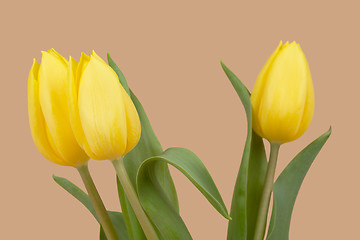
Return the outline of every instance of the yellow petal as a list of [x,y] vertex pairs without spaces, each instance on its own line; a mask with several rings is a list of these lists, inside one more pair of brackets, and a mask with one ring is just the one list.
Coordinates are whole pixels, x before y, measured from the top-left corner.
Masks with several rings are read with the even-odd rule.
[[52,137],[55,147],[54,151],[63,159],[67,161],[71,165],[76,166],[87,161],[88,157],[78,144],[73,133],[70,123],[69,116],[69,110],[67,98],[68,85],[67,82],[67,74],[68,66],[56,52],[52,51],[50,53],[46,52],[43,52],[41,65],[39,71],[39,92],[41,109],[42,109],[45,121],[47,124],[49,133]]
[[56,58],[60,61],[65,65],[67,66],[68,65],[68,61],[61,55],[52,48],[53,49],[48,50],[49,55],[50,54]]
[[68,76],[69,86],[68,97],[69,109],[70,121],[73,132],[78,143],[84,150],[87,154],[87,155],[96,160],[97,158],[92,151],[89,146],[82,127],[79,113],[78,102],[78,91],[81,74],[81,72],[86,66],[90,58],[86,54],[82,54],[80,61],[80,63],[78,63],[70,56]]
[[268,74],[259,110],[259,123],[265,138],[270,139],[274,142],[279,142],[281,143],[290,141],[295,137],[300,125],[303,114],[307,93],[306,68],[303,60],[301,51],[296,43],[292,43],[282,49],[274,60]]
[[79,88],[79,84],[80,84],[81,77],[88,64],[90,60],[90,57],[84,53],[81,53],[81,56],[79,64],[77,65],[76,74],[76,88],[78,93]]
[[283,46],[281,40],[279,44],[279,45],[269,58],[260,72],[255,83],[251,97],[252,110],[253,126],[254,130],[261,136],[263,136],[263,135],[260,124],[258,124],[258,120],[259,109],[261,102],[261,98],[263,95],[264,90],[266,83],[268,72],[271,66],[273,61]]
[[97,55],[95,51],[93,49],[92,54],[93,58],[94,57],[101,62],[102,62],[107,65],[105,61],[98,55]]
[[310,124],[312,120],[314,109],[314,105],[315,101],[314,96],[314,91],[312,79],[309,67],[304,54],[303,53],[304,62],[306,63],[307,87],[307,93],[305,105],[303,114],[299,129],[294,139],[298,138],[306,131]]
[[105,63],[97,57],[94,53],[81,76],[78,97],[79,114],[81,122],[86,138],[91,149],[98,159],[109,159],[111,160],[123,155],[125,151],[127,142],[127,132],[125,108],[121,89],[122,87],[119,82],[116,73]]
[[47,133],[47,128],[45,120],[40,106],[39,95],[39,88],[38,77],[39,65],[35,59],[34,60],[29,76],[28,83],[28,110],[30,127],[32,136],[35,144],[38,149],[42,155],[50,161],[60,165],[68,165],[68,163],[58,156],[51,146],[48,140]]
[[141,134],[141,125],[138,113],[130,97],[127,93],[123,87],[121,87],[121,89],[125,104],[126,117],[127,129],[127,142],[126,149],[124,153],[124,155],[126,154],[134,148],[137,144],[140,138]]

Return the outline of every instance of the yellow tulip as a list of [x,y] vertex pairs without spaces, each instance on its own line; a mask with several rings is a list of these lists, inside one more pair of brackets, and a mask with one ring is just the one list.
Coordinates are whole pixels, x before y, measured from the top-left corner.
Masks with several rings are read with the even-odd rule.
[[141,128],[139,117],[135,107],[132,101],[120,83],[118,77],[111,67],[107,64],[93,51],[90,57],[83,53],[79,63],[70,57],[70,61],[68,74],[69,82],[69,103],[71,124],[78,142],[89,156],[93,159],[98,160],[103,160],[107,159],[112,160],[123,156],[136,146],[140,138]]
[[67,79],[68,61],[52,49],[47,52],[42,52],[42,56],[41,65],[34,59],[32,67],[29,75],[28,84],[28,109],[30,126],[33,139],[38,149],[45,158],[57,164],[76,167],[85,163],[89,158],[79,145],[76,140],[70,124],[67,96],[68,84]]
[[312,119],[314,108],[314,93],[312,80],[308,64],[304,54],[300,46],[295,42],[283,44],[280,41],[280,44],[270,57],[260,73],[256,81],[251,98],[253,122],[253,129],[257,134],[273,143],[283,143],[292,141],[300,137],[306,130],[309,126]]

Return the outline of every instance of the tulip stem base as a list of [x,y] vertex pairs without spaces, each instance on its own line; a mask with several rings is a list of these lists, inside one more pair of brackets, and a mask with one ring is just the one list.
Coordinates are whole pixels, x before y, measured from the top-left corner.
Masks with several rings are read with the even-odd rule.
[[153,226],[148,218],[141,205],[138,197],[125,168],[123,158],[119,158],[117,159],[112,161],[113,165],[115,169],[119,180],[130,203],[139,222],[144,232],[144,233],[148,240],[157,240],[159,239],[153,227]]
[[264,185],[259,207],[258,215],[257,217],[254,236],[254,240],[263,240],[264,238],[269,207],[270,199],[273,188],[275,172],[280,144],[270,143],[271,148],[270,153],[269,161],[266,173]]
[[82,179],[89,196],[90,199],[95,210],[98,220],[101,225],[108,240],[118,240],[118,237],[115,229],[111,221],[107,211],[102,201],[94,183],[90,174],[87,163],[83,165],[78,167],[77,168],[77,169]]

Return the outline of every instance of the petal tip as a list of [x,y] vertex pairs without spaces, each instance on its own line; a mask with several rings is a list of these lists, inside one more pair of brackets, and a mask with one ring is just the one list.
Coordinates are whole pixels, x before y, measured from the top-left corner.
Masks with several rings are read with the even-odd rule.
[[33,65],[37,65],[35,64],[39,65],[36,59],[37,58],[33,58]]
[[83,52],[81,52],[81,57],[88,57],[88,55]]

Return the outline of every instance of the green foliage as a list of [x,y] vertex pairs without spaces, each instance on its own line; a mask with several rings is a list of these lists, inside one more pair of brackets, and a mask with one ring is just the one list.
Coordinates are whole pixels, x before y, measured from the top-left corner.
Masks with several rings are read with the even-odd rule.
[[[234,191],[230,215],[233,220],[229,222],[228,235],[228,240],[253,240],[259,205],[266,173],[267,163],[266,156],[262,139],[252,131],[252,127],[250,93],[237,77],[221,62],[224,71],[229,79],[240,98],[246,113],[248,129],[243,155]],[[274,184],[273,191],[274,199],[272,215],[268,231],[267,240],[288,240],[291,216],[297,195],[306,174],[315,158],[327,140],[331,133],[331,129],[325,133],[309,145],[294,158],[281,174]]]
[[70,181],[65,178],[60,177],[53,175],[53,177],[54,181],[67,191],[69,193],[81,202],[90,212],[95,218],[98,222],[99,222],[94,208],[88,195],[82,190]]
[[[142,131],[140,140],[136,147],[124,157],[124,164],[131,181],[138,191],[138,195],[145,210],[160,236],[166,239],[192,239],[184,223],[179,215],[179,207],[178,200],[174,184],[167,164],[171,164],[177,168],[190,179],[190,180],[219,212],[226,217],[228,216],[225,206],[219,193],[211,177],[199,158],[189,150],[177,148],[168,149],[164,152],[151,126],[148,118],[140,102],[128,86],[123,74],[108,54],[108,58],[109,64],[117,74],[121,83],[128,92],[136,108],[140,118]],[[118,184],[118,190],[124,218],[130,236],[134,237],[134,239],[145,239],[140,226],[128,201],[119,183]]]
[[[135,189],[136,189],[136,177],[138,169],[142,163],[144,161],[148,158],[163,154],[163,149],[152,128],[149,120],[140,102],[135,95],[129,88],[126,80],[122,72],[108,54],[108,60],[109,64],[117,74],[120,82],[131,98],[139,115],[141,126],[141,136],[139,141],[135,148],[128,153],[124,158],[124,164],[130,179]],[[137,240],[146,239],[144,234],[132,208],[118,181],[118,189],[119,197],[126,225],[130,236]],[[157,166],[157,174],[161,181],[161,185],[165,193],[177,210],[179,209],[177,196],[175,187],[168,168],[167,164],[164,163]]]
[[[252,119],[250,93],[237,77],[222,63],[222,67],[239,97],[245,109],[247,121],[247,135],[240,167],[235,185],[231,208],[230,217],[219,192],[213,180],[201,160],[192,151],[182,148],[170,148],[164,151],[151,126],[148,118],[140,102],[129,87],[123,74],[108,54],[109,64],[117,74],[120,82],[133,101],[140,118],[142,130],[140,140],[136,147],[124,157],[124,164],[132,184],[136,190],[142,205],[158,234],[160,239],[183,240],[192,240],[191,236],[179,214],[179,204],[174,184],[168,166],[170,164],[186,176],[221,215],[228,219],[233,219],[229,223],[227,240],[252,240],[253,238],[266,171],[267,163],[263,140],[252,129]],[[302,150],[287,166],[276,181],[273,188],[273,210],[266,240],[288,240],[292,211],[301,185],[313,161],[331,134],[331,127],[329,130]],[[109,215],[120,240],[147,240],[120,183],[117,178],[118,194],[123,213],[109,211]],[[68,180],[64,178],[53,176],[54,181],[82,203],[99,222],[89,196],[78,187]],[[100,225],[100,240],[107,239]]]
[[126,196],[122,186],[121,185],[116,175],[118,193],[120,202],[124,220],[126,227],[128,233],[130,237],[130,239],[142,240],[146,240],[145,234],[144,234],[142,229],[131,206],[129,201]]
[[162,237],[165,239],[179,240],[192,239],[176,208],[171,202],[164,192],[159,181],[162,180],[158,178],[157,169],[157,165],[165,163],[170,164],[176,168],[188,178],[208,200],[220,214],[229,219],[229,217],[224,203],[217,189],[215,184],[206,168],[198,157],[192,151],[182,148],[168,148],[162,155],[147,159],[140,167],[137,178],[137,184],[139,197],[144,208],[150,218],[161,233]]
[[[108,211],[110,218],[114,226],[117,233],[118,237],[119,240],[124,240],[137,239],[135,238],[129,238],[126,228],[124,220],[122,213],[118,212],[116,212]],[[107,238],[104,231],[103,230],[101,226],[100,229],[100,235],[99,239],[102,240],[107,240]]]
[[302,183],[315,158],[331,134],[331,127],[329,130],[306,147],[292,160],[279,176],[274,185],[273,192],[273,209],[270,224],[268,231],[267,240],[289,240],[289,233],[291,217],[296,198]]
[[[81,202],[91,213],[99,223],[101,222],[99,222],[89,196],[78,187],[70,181],[64,178],[53,175],[53,178],[55,181],[57,183],[69,193]],[[128,240],[129,238],[127,232],[122,214],[118,212],[113,212],[109,211],[108,213],[117,233],[119,240]],[[101,227],[100,234],[100,238],[101,240],[105,240],[107,239]]]
[[262,192],[267,165],[266,155],[262,138],[252,131],[252,121],[250,95],[249,91],[235,75],[232,71],[230,71],[222,62],[221,64],[223,69],[239,97],[245,109],[247,120],[247,135],[241,163],[235,185],[232,202],[230,214],[232,221],[229,222],[227,240],[252,240],[254,233],[256,220],[258,212],[258,208]]
[[110,56],[109,52],[107,55],[109,66],[114,70],[118,77],[121,84],[127,93],[130,95],[130,90],[126,80],[122,72],[115,63]]

